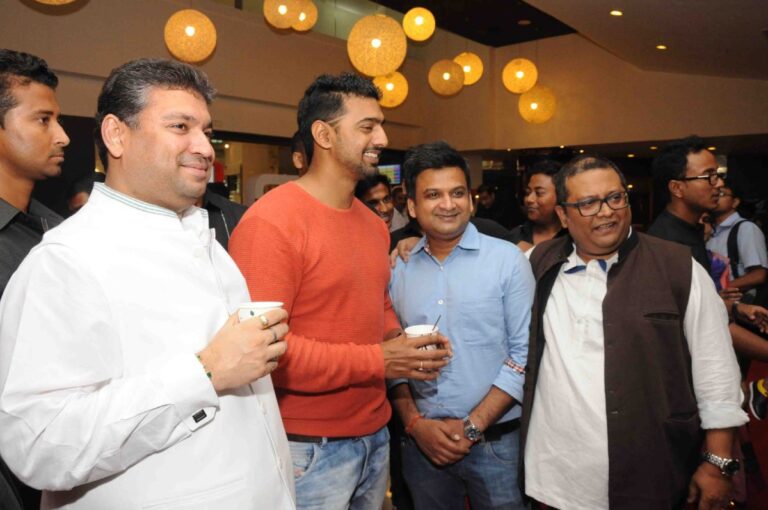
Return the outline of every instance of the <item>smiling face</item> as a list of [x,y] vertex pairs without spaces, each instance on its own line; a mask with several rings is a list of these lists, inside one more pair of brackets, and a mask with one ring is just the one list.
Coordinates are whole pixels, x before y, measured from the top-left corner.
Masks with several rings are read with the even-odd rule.
[[178,212],[192,205],[204,194],[208,179],[208,172],[212,165],[214,154],[210,141],[212,131],[211,119],[206,102],[201,96],[186,90],[171,90],[154,87],[148,91],[146,105],[135,120],[134,127],[124,125],[122,132],[122,150],[119,156],[121,177],[128,187],[123,191],[139,199]]
[[373,98],[353,96],[349,96],[344,98],[344,112],[340,117],[328,123],[334,127],[335,139],[332,148],[333,155],[338,164],[352,172],[357,180],[377,174],[377,167],[382,149],[387,146],[388,140],[383,128],[384,117],[378,102]]
[[[614,254],[628,236],[631,223],[631,209],[627,208],[615,210],[602,203],[599,212],[593,216],[583,217],[576,207],[565,207],[558,205],[556,210],[563,227],[567,228],[576,245],[577,253],[585,262],[595,258],[607,258]],[[567,202],[572,203],[590,199],[602,199],[615,193],[625,192],[618,174],[612,169],[599,168],[582,172],[569,177],[566,182]]]
[[4,126],[0,128],[0,167],[3,171],[18,177],[35,181],[57,176],[61,171],[61,166],[64,160],[64,147],[69,144],[69,139],[59,122],[60,109],[53,89],[40,83],[32,82],[25,85],[17,84],[12,86],[11,91],[16,105],[5,113]]
[[524,203],[524,207],[528,220],[536,224],[549,224],[559,221],[555,212],[555,207],[557,202],[554,183],[550,175],[545,174],[534,174],[531,177],[525,191]]
[[472,203],[469,190],[464,172],[459,167],[449,167],[438,169],[427,169],[418,174],[415,184],[415,194],[413,199],[408,198],[408,207],[410,214],[416,218],[428,239],[438,239],[444,241],[458,241],[466,228],[472,212]]

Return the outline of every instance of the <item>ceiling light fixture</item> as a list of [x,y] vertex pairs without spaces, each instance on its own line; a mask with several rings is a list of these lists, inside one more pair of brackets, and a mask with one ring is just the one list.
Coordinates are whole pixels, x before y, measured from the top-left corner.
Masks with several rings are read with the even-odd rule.
[[450,96],[459,92],[464,87],[464,72],[461,66],[452,60],[444,59],[434,63],[430,69],[428,75],[428,81],[430,86],[435,93],[445,96]]
[[434,16],[429,10],[422,7],[414,7],[407,12],[404,17],[402,23],[403,28],[407,37],[415,41],[424,41],[428,39],[433,35],[436,26]]
[[505,87],[511,92],[520,94],[528,91],[535,85],[538,77],[538,71],[534,63],[527,59],[521,58],[511,60],[505,66],[502,73],[502,80]]
[[373,83],[381,90],[381,97],[379,101],[380,105],[387,108],[393,108],[398,106],[404,102],[408,94],[409,89],[407,79],[399,72],[396,71],[385,76],[381,76],[374,78]]
[[300,10],[297,22],[292,25],[291,28],[299,32],[305,32],[313,28],[317,21],[318,17],[318,11],[316,6],[312,0],[305,0],[300,6]]
[[523,93],[520,97],[518,105],[518,110],[523,119],[530,123],[538,124],[546,122],[551,119],[555,112],[556,108],[556,97],[550,88],[540,85],[536,85],[527,92]]
[[185,9],[176,12],[167,20],[164,30],[164,39],[169,52],[178,60],[189,63],[198,63],[209,57],[213,52],[216,46],[217,34],[213,22],[202,12],[192,9]]
[[274,27],[280,29],[289,29],[293,25],[299,22],[300,6],[299,0],[264,0],[263,7],[263,15],[267,22]]
[[378,14],[363,17],[355,24],[350,32],[347,42],[348,55],[352,64],[359,72],[372,77],[387,75],[397,70],[402,64],[406,56],[407,46],[406,36],[400,24],[390,17]]
[[474,84],[482,77],[484,68],[483,63],[479,56],[471,52],[463,52],[456,56],[453,60],[462,67],[465,75],[464,78],[464,85],[466,86]]
[[623,16],[623,12],[619,10],[611,10],[610,13],[611,16],[619,17]]
[[667,50],[668,48],[666,45],[662,44],[658,44],[657,46],[656,44],[656,49],[662,51]]

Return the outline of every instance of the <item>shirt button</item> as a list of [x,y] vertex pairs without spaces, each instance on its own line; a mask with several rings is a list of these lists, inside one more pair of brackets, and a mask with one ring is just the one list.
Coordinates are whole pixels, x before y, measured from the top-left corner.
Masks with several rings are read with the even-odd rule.
[[438,304],[441,305],[445,304],[444,303],[444,301],[445,300],[442,299],[438,300]]

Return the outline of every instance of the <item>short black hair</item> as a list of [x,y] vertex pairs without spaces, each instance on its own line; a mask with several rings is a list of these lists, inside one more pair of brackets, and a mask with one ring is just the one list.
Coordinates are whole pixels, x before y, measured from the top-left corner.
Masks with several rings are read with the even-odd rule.
[[415,197],[416,181],[419,174],[428,169],[439,169],[451,167],[457,167],[461,169],[465,176],[467,187],[470,188],[471,184],[469,167],[464,157],[445,141],[438,141],[436,142],[418,145],[409,148],[405,154],[403,168],[407,185],[406,187],[409,198],[414,199]]
[[706,149],[707,146],[705,141],[696,135],[692,135],[684,139],[671,142],[662,147],[652,163],[652,172],[654,187],[662,196],[665,203],[669,201],[670,196],[668,186],[670,181],[684,177],[687,166],[687,158],[689,154],[696,154]]
[[307,167],[313,159],[314,141],[311,130],[312,124],[318,120],[329,122],[344,114],[344,96],[380,99],[380,91],[371,80],[352,73],[343,73],[338,76],[324,74],[315,79],[313,83],[307,88],[298,106],[297,120],[299,128],[298,133],[303,144]]
[[11,90],[14,85],[26,86],[33,82],[41,84],[55,90],[58,84],[58,79],[55,73],[50,70],[46,61],[34,55],[7,49],[0,49],[0,128],[4,128],[4,122],[5,114],[17,104]]
[[590,170],[601,169],[610,169],[616,172],[620,179],[622,187],[626,190],[627,186],[626,178],[616,164],[604,157],[593,155],[579,155],[565,164],[555,176],[554,181],[556,190],[557,204],[566,203],[568,194],[566,185],[567,179],[576,175]]
[[100,92],[95,119],[96,123],[95,138],[100,157],[107,156],[107,151],[101,135],[101,125],[106,115],[113,114],[132,128],[137,127],[137,117],[146,106],[148,93],[154,87],[170,90],[184,90],[197,94],[203,98],[207,104],[211,103],[215,95],[215,90],[204,72],[190,65],[173,60],[144,58],[131,61],[111,71]]
[[542,159],[531,166],[527,173],[528,181],[534,175],[541,174],[549,176],[554,179],[554,177],[560,170],[562,166],[559,162],[549,159]]
[[356,198],[363,200],[364,195],[371,189],[381,184],[385,185],[390,193],[391,194],[392,190],[390,181],[387,175],[377,174],[366,178],[365,178],[357,182],[354,193]]

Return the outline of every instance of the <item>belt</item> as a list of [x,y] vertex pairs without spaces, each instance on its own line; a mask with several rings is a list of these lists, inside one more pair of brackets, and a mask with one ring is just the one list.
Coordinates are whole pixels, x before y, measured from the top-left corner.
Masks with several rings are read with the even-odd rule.
[[289,441],[303,443],[314,443],[319,444],[323,443],[323,439],[327,442],[332,442],[346,440],[354,440],[360,438],[356,436],[338,437],[333,437],[313,436],[294,434],[288,433],[287,438]]
[[483,441],[499,441],[503,435],[507,434],[519,429],[520,425],[520,419],[518,418],[512,420],[495,424],[487,428],[483,433]]

